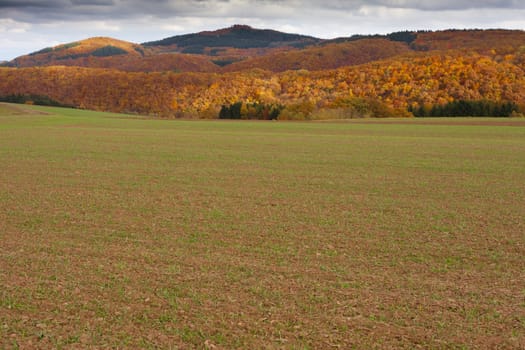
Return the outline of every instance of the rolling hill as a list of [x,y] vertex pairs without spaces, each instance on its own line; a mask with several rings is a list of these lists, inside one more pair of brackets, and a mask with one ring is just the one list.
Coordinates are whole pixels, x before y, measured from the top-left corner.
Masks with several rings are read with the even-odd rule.
[[481,54],[502,57],[525,49],[525,32],[514,30],[450,30],[434,32],[423,31],[417,32],[398,32],[385,35],[357,35],[329,40],[265,29],[257,29],[244,25],[237,25],[218,30],[175,36],[156,41],[138,44],[105,37],[97,37],[43,49],[1,64],[8,67],[69,66],[116,69],[131,72],[148,72],[163,71],[186,72],[232,72],[253,69],[262,69],[274,72],[282,72],[288,70],[324,70],[367,63],[409,53],[423,53],[433,51],[443,52],[453,50],[474,51]]
[[265,108],[284,110],[289,117],[309,118],[313,116],[348,116],[358,110],[360,115],[407,115],[408,111],[430,110],[457,101],[489,101],[496,103],[510,103],[525,111],[525,32],[505,30],[451,30],[435,32],[401,32],[384,35],[356,36],[327,40],[242,26],[235,26],[220,30],[177,36],[150,43],[138,44],[107,38],[93,38],[41,50],[8,62],[0,72],[0,98],[29,102],[42,101],[99,110],[139,113],[170,117],[217,117],[222,106],[240,102],[247,106],[242,111],[251,115],[246,108],[260,111]]
[[424,32],[418,33],[411,46],[415,51],[427,51],[459,49],[462,50],[472,50],[480,53],[493,54],[496,52],[499,54],[509,54],[513,53],[518,49],[523,49],[525,44],[525,31],[495,29],[497,30],[449,30],[433,32]]
[[107,57],[124,56],[140,57],[144,55],[143,49],[139,45],[107,37],[96,37],[88,39],[47,48],[17,58],[10,62],[11,66],[20,67],[59,65],[82,65],[87,60]]
[[250,58],[280,52],[293,50],[322,42],[321,39],[295,34],[290,34],[272,30],[255,29],[245,25],[236,25],[231,27],[213,31],[209,31],[172,37],[153,42],[137,44],[106,37],[98,37],[46,48],[17,58],[10,62],[4,62],[2,66],[17,67],[60,66],[58,65],[98,68],[108,68],[134,72],[172,71],[179,72],[220,72],[223,66]]
[[275,72],[279,72],[302,69],[311,70],[318,70],[333,69],[346,66],[351,66],[366,63],[391,57],[410,52],[409,46],[403,43],[391,41],[384,39],[362,39],[364,40],[336,43],[332,43],[320,46],[311,46],[300,50],[284,51],[266,54],[261,56],[253,57],[224,66],[224,70],[229,72],[259,68]]
[[322,39],[296,34],[292,34],[266,29],[256,29],[246,25],[235,25],[231,27],[212,31],[205,31],[198,33],[175,36],[152,42],[143,43],[142,45],[148,47],[162,47],[169,50],[186,53],[207,53],[209,48],[230,48],[243,49],[264,48],[287,47],[303,47],[322,42]]
[[198,72],[209,72],[216,71],[218,66],[212,63],[208,57],[199,55],[160,53],[141,45],[105,37],[97,37],[43,49],[39,51],[19,57],[5,65],[15,67],[58,66],[71,66],[115,69],[132,72],[170,71],[183,72],[189,71]]

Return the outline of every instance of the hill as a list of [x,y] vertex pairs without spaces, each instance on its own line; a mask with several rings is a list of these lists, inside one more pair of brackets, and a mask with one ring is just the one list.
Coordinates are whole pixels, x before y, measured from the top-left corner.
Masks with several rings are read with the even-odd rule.
[[265,29],[257,29],[244,25],[237,25],[218,30],[175,36],[160,40],[142,44],[138,44],[105,37],[92,38],[48,48],[17,58],[10,62],[4,62],[1,66],[20,67],[51,66],[56,65],[116,69],[131,72],[148,72],[163,71],[186,72],[230,72],[253,69],[263,69],[275,72],[304,69],[311,70],[323,70],[367,63],[413,52],[448,51],[453,50],[474,51],[485,55],[496,56],[500,59],[525,47],[525,32],[513,30],[451,30],[435,32],[398,32],[385,35],[356,35],[329,40]]
[[[17,68],[0,69],[0,97],[12,101],[52,101],[61,104],[99,110],[140,113],[170,117],[217,117],[222,107],[241,102],[246,108],[241,113],[268,116],[270,110],[284,111],[288,118],[301,118],[364,115],[400,116],[412,111],[429,111],[457,101],[491,101],[478,105],[490,106],[500,103],[510,103],[525,110],[525,31],[487,30],[424,32],[400,32],[387,35],[357,36],[317,42],[312,38],[239,26],[184,36],[159,44],[140,45],[107,38],[95,38],[42,50],[16,59],[10,65]],[[191,47],[197,42],[209,45],[224,45],[235,34],[254,39],[253,43],[236,47],[206,46],[205,54],[191,54],[175,52],[183,47]],[[303,40],[311,43],[302,48],[278,45],[285,42],[289,44]],[[158,72],[144,75],[140,72]],[[55,65],[63,67],[37,67]],[[214,44],[214,37],[220,39]]]
[[410,46],[416,51],[449,50],[454,49],[469,50],[473,50],[480,53],[491,54],[495,51],[500,54],[511,54],[521,47],[525,46],[525,31],[496,29],[494,30],[449,30],[433,32],[419,32]]
[[19,57],[4,65],[12,67],[63,66],[71,66],[115,69],[132,72],[170,71],[183,72],[189,71],[198,72],[212,72],[217,70],[218,66],[212,63],[208,57],[198,55],[176,54],[161,54],[141,45],[106,37],[96,37],[80,41],[42,49],[42,50]]
[[17,58],[10,62],[11,66],[20,67],[42,66],[51,65],[72,65],[79,64],[89,58],[98,58],[120,56],[142,56],[144,53],[140,45],[107,37],[95,37],[84,40],[60,45],[53,47],[48,47],[38,51]]
[[314,37],[296,34],[292,34],[266,29],[256,29],[246,25],[235,25],[231,27],[212,31],[205,31],[197,33],[175,36],[156,41],[141,44],[146,47],[162,47],[174,51],[186,53],[196,53],[203,54],[207,52],[212,54],[217,51],[211,51],[206,49],[219,47],[242,49],[286,47],[303,47],[321,42],[322,40]]
[[229,72],[243,70],[259,68],[275,72],[281,72],[289,70],[307,69],[308,70],[318,70],[333,69],[345,66],[351,66],[366,63],[391,57],[410,52],[410,48],[406,44],[382,39],[362,39],[364,40],[335,43],[330,43],[325,45],[308,47],[304,49],[298,50],[276,52],[261,56],[254,57],[225,66],[224,70]]
[[98,68],[108,68],[134,72],[168,71],[185,72],[218,72],[222,66],[250,58],[286,51],[322,42],[321,39],[295,34],[290,34],[272,30],[257,29],[244,25],[237,25],[214,31],[206,31],[198,33],[176,36],[149,43],[137,44],[106,37],[97,37],[47,48],[19,57],[3,65],[13,67],[59,66],[72,66]]
[[353,109],[357,109],[361,115],[397,116],[406,114],[407,109],[427,108],[460,100],[488,100],[496,102],[511,102],[525,107],[525,96],[523,88],[525,84],[525,54],[515,55],[502,61],[475,53],[450,52],[446,54],[435,52],[431,55],[404,55],[366,64],[329,70],[311,71],[302,70],[279,73],[257,70],[219,74],[199,73],[131,73],[102,69],[67,67],[51,67],[15,69],[0,69],[0,97],[14,94],[45,95],[52,100],[63,104],[104,111],[143,113],[167,117],[217,117],[222,105],[240,102],[251,104],[279,105],[300,118],[308,118],[313,114],[336,109],[340,115],[350,116]]

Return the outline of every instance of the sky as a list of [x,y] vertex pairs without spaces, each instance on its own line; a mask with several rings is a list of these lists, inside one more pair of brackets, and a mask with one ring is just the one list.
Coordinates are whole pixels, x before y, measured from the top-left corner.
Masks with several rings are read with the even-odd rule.
[[290,0],[94,0],[0,0],[0,61],[7,60],[47,47],[97,36],[107,36],[136,43],[157,40],[176,35],[228,27],[234,24],[246,24],[256,28],[277,30],[293,33],[304,34],[326,39],[357,34],[383,34],[404,30],[430,30],[484,28],[525,29],[525,0],[374,0],[370,1],[356,0],[308,0],[302,1]]

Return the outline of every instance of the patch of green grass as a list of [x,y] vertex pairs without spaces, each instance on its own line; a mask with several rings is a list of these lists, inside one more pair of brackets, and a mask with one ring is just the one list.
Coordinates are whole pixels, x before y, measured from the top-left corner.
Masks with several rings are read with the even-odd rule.
[[518,121],[503,126],[500,119],[475,119],[439,120],[363,120],[340,123],[310,123],[150,120],[138,117],[68,109],[0,104],[0,297],[0,347],[85,347],[204,348],[214,345],[226,348],[410,348],[499,347],[520,348],[525,335],[523,299],[525,188],[525,127]]

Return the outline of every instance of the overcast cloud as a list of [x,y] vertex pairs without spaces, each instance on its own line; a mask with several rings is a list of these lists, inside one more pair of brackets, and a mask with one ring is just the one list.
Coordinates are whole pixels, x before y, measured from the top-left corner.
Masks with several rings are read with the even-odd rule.
[[267,28],[327,38],[364,34],[386,33],[401,30],[464,28],[490,28],[525,29],[525,0],[374,0],[370,1],[356,0],[326,0],[322,1],[308,0],[161,0],[53,0],[49,1],[35,0],[0,0],[0,60],[8,60],[46,47],[96,36],[108,36],[134,42],[157,40],[175,35],[221,28],[236,24],[247,24],[257,28]]

